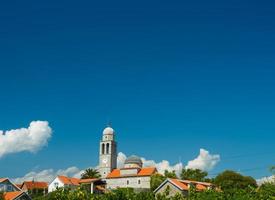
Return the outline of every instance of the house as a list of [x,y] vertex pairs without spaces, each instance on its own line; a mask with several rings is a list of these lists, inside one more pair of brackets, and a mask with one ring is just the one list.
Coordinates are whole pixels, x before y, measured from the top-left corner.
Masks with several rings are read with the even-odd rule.
[[28,195],[28,194],[23,191],[9,180],[8,178],[0,178],[0,192],[3,193],[3,199],[6,200],[31,200],[31,199]]
[[131,156],[127,158],[122,169],[117,168],[117,144],[115,140],[115,131],[109,126],[103,130],[102,138],[99,144],[99,167],[98,169],[100,173],[102,178],[106,181],[106,189],[127,188],[133,188],[135,191],[148,190],[150,189],[150,185],[151,175],[157,172],[156,167],[143,167],[142,161],[139,157],[135,156]]
[[46,182],[29,181],[28,181],[23,182],[20,186],[20,189],[30,195],[44,195],[48,193],[48,183]]
[[94,179],[82,179],[74,178],[63,176],[57,176],[49,185],[48,187],[48,191],[51,192],[55,191],[58,188],[64,188],[75,189],[79,187],[81,187],[85,189],[90,193],[94,193],[99,194],[103,193],[105,190],[105,188],[106,182],[101,179],[96,178]]
[[205,182],[201,182],[195,181],[186,180],[174,179],[168,178],[157,188],[153,191],[156,195],[160,194],[164,194],[168,196],[169,197],[173,196],[177,194],[181,194],[182,195],[187,196],[190,189],[193,188],[197,191],[201,191],[209,189],[214,189],[215,187],[213,184]]
[[59,188],[67,188],[74,189],[80,186],[79,181],[81,180],[77,178],[73,178],[64,176],[58,176],[49,184],[48,188],[48,192],[52,192],[58,189]]
[[155,167],[145,167],[141,166],[143,165],[142,161],[139,157],[135,156],[131,156],[126,159],[126,160],[123,168],[119,169],[113,169],[111,173],[110,172],[106,178],[107,188],[107,189],[126,188],[134,188],[135,191],[139,191],[150,190],[150,184],[151,176],[157,172],[157,171]]
[[99,194],[101,194],[105,192],[105,190],[106,182],[101,179],[97,178],[92,178],[94,179],[80,179],[79,183],[81,187],[90,193]]

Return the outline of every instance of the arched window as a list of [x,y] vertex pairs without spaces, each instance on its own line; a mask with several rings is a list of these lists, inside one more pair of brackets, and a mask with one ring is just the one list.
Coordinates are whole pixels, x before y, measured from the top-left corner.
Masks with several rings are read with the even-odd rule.
[[109,150],[110,146],[109,143],[107,143],[106,147],[106,151],[108,155],[109,154]]
[[105,144],[103,142],[101,150],[102,152],[100,153],[104,154],[105,152]]

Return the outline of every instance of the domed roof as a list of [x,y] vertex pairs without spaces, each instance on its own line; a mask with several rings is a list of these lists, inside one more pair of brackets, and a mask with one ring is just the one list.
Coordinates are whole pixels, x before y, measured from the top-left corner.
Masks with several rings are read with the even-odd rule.
[[106,127],[103,131],[103,134],[106,135],[111,135],[115,133],[114,129],[110,127]]
[[142,160],[137,156],[133,155],[129,157],[125,160],[125,164],[137,164],[141,166],[142,166]]

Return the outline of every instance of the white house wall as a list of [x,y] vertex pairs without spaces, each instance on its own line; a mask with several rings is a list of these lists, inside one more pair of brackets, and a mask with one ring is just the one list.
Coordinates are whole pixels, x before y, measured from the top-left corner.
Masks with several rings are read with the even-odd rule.
[[60,188],[64,187],[64,183],[60,181],[58,177],[57,177],[49,184],[48,188],[48,192],[52,192],[56,190],[58,186],[59,189]]

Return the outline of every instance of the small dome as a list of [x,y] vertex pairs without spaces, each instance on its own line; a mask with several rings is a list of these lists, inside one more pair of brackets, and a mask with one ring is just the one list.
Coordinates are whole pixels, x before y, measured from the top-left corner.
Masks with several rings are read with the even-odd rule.
[[113,135],[115,131],[114,132],[113,128],[109,127],[106,127],[103,131],[103,135]]
[[143,162],[142,164],[142,160],[137,156],[133,155],[129,157],[125,160],[125,164],[136,164],[140,166],[142,166]]

